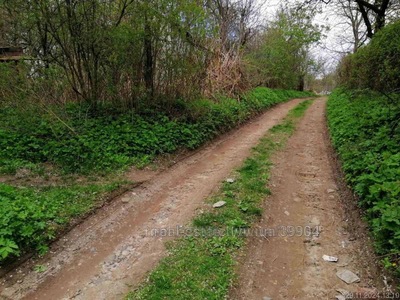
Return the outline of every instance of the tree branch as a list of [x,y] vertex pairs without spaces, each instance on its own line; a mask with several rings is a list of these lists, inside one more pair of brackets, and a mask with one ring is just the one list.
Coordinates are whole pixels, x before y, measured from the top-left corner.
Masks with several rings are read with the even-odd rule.
[[[370,9],[376,13],[380,13],[381,9],[375,5],[372,4],[366,1],[362,0],[354,0],[358,3],[359,7],[363,6],[365,11],[365,7]],[[390,0],[385,0],[388,1]]]
[[372,25],[369,19],[367,11],[366,11],[364,6],[360,1],[364,2],[366,1],[359,0],[355,0],[358,4],[359,5],[359,9],[361,13],[364,20],[364,22],[367,28],[367,36],[370,38],[372,38],[373,34]]

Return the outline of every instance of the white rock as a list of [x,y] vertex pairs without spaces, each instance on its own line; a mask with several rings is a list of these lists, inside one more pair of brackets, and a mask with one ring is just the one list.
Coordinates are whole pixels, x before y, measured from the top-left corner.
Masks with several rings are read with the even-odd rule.
[[220,201],[214,204],[213,205],[214,208],[219,208],[225,205],[227,203],[224,201]]
[[227,180],[226,178],[226,182],[230,183],[234,183],[235,181],[236,180],[232,178],[228,178]]
[[128,203],[132,200],[131,199],[127,197],[125,198],[124,198],[120,201],[123,203]]
[[338,260],[338,258],[333,256],[323,255],[322,257],[324,261],[331,262],[337,262]]
[[336,274],[340,279],[348,284],[349,284],[361,281],[360,280],[360,279],[357,275],[350,271],[345,269],[341,270],[339,270]]

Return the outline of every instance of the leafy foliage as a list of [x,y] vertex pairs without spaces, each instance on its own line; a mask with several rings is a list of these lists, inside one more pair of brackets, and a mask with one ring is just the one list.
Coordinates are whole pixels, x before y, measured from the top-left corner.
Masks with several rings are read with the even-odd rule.
[[310,57],[309,48],[320,40],[324,27],[317,26],[312,23],[312,13],[304,8],[296,8],[282,7],[277,13],[275,20],[261,35],[257,44],[249,50],[246,57],[248,62],[248,70],[249,81],[257,85],[263,85],[271,87],[277,87],[289,89],[304,89],[304,80],[314,62]]
[[360,204],[366,211],[366,216],[370,224],[372,232],[375,238],[377,251],[381,254],[397,254],[391,258],[398,259],[400,250],[400,129],[398,125],[398,116],[400,109],[398,104],[388,103],[385,99],[374,94],[365,94],[353,97],[349,92],[338,90],[332,94],[328,103],[328,114],[329,126],[333,143],[338,152],[343,163],[343,169],[349,182],[360,199]]
[[94,205],[97,198],[105,192],[110,191],[116,188],[116,184],[79,186],[61,187],[30,188],[22,187],[15,187],[5,184],[0,184],[0,263],[6,261],[8,258],[17,256],[27,250],[35,248],[40,254],[46,252],[48,242],[54,239],[58,231],[62,229],[71,219],[89,211]]
[[385,27],[376,34],[368,45],[359,49],[356,53],[344,58],[339,69],[339,80],[341,84],[349,88],[362,89],[368,88],[379,91],[390,92],[400,89],[400,21]]
[[[209,1],[187,0],[158,0],[136,1],[130,0],[108,1],[93,0],[79,1],[47,0],[36,1],[12,0],[1,0],[0,45],[23,46],[24,62],[27,66],[25,76],[19,76],[22,83],[15,88],[13,76],[7,76],[9,72],[0,66],[0,86],[8,86],[5,91],[7,101],[12,102],[16,95],[22,103],[33,102],[49,105],[82,102],[89,104],[92,111],[106,103],[126,109],[139,106],[145,98],[148,105],[166,100],[173,101],[177,98],[194,99],[201,97],[212,98],[216,93],[235,97],[247,89],[262,85],[274,88],[298,88],[298,85],[286,84],[285,79],[266,85],[266,81],[258,82],[249,81],[254,74],[247,74],[244,65],[243,54],[252,52],[252,46],[260,43],[269,24],[262,22],[260,16],[262,3],[256,0],[215,0]],[[262,57],[262,62],[274,62],[272,71],[276,76],[282,70],[293,79],[292,69],[301,69],[302,76],[305,71],[299,61],[310,53],[308,48],[300,46],[317,40],[319,36],[309,17],[314,15],[303,9],[299,13],[289,8],[280,14],[275,24],[279,29],[279,49],[275,48],[271,57]],[[259,67],[261,61],[254,55],[250,65],[262,71],[266,66]],[[300,58],[292,60],[278,54],[284,50],[286,56]],[[8,81],[8,85],[1,85],[4,78]]]
[[[61,86],[62,94],[48,94],[43,101],[50,102],[54,99],[61,100],[76,100],[88,102],[94,107],[104,102],[111,102],[115,104],[132,105],[143,97],[164,96],[175,98],[179,95],[186,96],[199,93],[203,73],[208,54],[203,48],[208,39],[214,37],[215,27],[210,18],[207,7],[194,0],[176,1],[153,0],[145,1],[101,1],[97,0],[77,1],[46,0],[40,1],[2,0],[0,4],[0,10],[5,24],[0,23],[0,37],[2,46],[18,42],[24,46],[25,54],[35,59],[30,62],[30,71],[36,75],[25,79],[34,85],[43,80],[52,90],[52,85]],[[58,76],[50,77],[45,73],[49,70],[56,70]]]
[[155,156],[165,153],[171,153],[180,148],[193,149],[220,133],[230,129],[246,120],[252,115],[290,98],[310,95],[311,94],[292,91],[275,91],[264,88],[258,88],[242,96],[241,101],[228,98],[222,98],[217,102],[202,100],[186,102],[182,101],[176,104],[178,112],[177,116],[168,115],[161,108],[145,109],[140,113],[107,111],[101,116],[95,115],[86,115],[84,107],[72,106],[68,109],[63,120],[55,119],[53,114],[28,113],[24,116],[17,110],[8,107],[0,108],[0,113],[3,121],[0,125],[0,173],[14,173],[19,168],[24,166],[31,169],[41,163],[50,162],[58,166],[66,173],[86,173],[96,171],[106,172],[134,164],[141,166],[150,162]]

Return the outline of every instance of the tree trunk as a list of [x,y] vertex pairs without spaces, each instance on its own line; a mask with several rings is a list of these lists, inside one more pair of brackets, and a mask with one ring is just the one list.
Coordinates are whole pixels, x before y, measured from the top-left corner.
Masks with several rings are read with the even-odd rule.
[[303,75],[299,76],[299,78],[298,91],[304,91],[305,83],[305,77],[306,76]]
[[147,95],[151,98],[155,97],[154,96],[154,69],[153,54],[152,35],[150,26],[148,22],[147,15],[145,18],[145,26],[144,31],[145,29],[144,38],[144,78]]

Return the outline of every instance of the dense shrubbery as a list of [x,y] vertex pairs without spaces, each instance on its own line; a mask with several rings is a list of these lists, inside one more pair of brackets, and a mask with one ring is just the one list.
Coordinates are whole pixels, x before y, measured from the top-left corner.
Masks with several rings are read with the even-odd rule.
[[400,105],[392,102],[388,102],[385,98],[372,93],[355,96],[347,92],[338,90],[332,94],[328,103],[328,120],[333,143],[338,152],[343,163],[343,169],[346,174],[346,178],[353,187],[360,199],[360,204],[366,211],[366,215],[371,227],[376,243],[378,254],[396,254],[390,258],[398,261],[400,250],[400,128],[398,117],[400,110]]
[[241,101],[227,98],[222,99],[218,102],[203,100],[187,102],[182,101],[177,104],[179,112],[177,116],[172,117],[161,110],[147,110],[140,114],[132,113],[115,113],[109,112],[100,116],[85,115],[81,108],[72,107],[67,113],[63,121],[54,118],[52,114],[43,115],[36,112],[22,118],[20,113],[14,109],[4,108],[0,110],[3,121],[0,125],[0,172],[7,173],[12,173],[21,167],[33,167],[39,163],[50,162],[60,167],[65,172],[107,171],[132,164],[145,164],[152,160],[156,155],[173,152],[179,148],[194,149],[220,132],[225,131],[246,120],[253,114],[292,97],[306,96],[310,94],[301,92],[272,90],[264,88],[258,88],[243,96]]
[[[260,4],[256,0],[246,1],[229,0],[217,1],[180,0],[130,1],[112,1],[90,0],[73,2],[67,1],[42,0],[34,3],[27,1],[0,1],[0,46],[22,46],[26,61],[26,76],[19,75],[23,89],[16,89],[10,72],[0,66],[0,87],[3,81],[7,83],[5,93],[0,88],[0,95],[5,94],[5,99],[24,101],[38,99],[46,105],[63,102],[78,101],[89,103],[94,107],[106,103],[116,105],[134,106],[144,99],[155,101],[167,98],[171,100],[178,98],[195,99],[199,96],[212,97],[216,94],[235,96],[248,89],[269,83],[268,87],[289,89],[303,87],[300,82],[310,71],[310,47],[319,40],[321,28],[312,25],[313,15],[307,8],[300,9],[287,6],[281,8],[272,22],[265,23],[260,17]],[[279,42],[268,48],[267,54],[257,45],[270,45],[272,40],[264,38],[272,33]],[[23,93],[27,98],[13,96]],[[275,68],[270,72],[265,72],[268,67]],[[244,58],[244,54],[249,55],[251,59]]]
[[368,88],[379,91],[384,91],[389,92],[400,88],[400,21],[389,25],[377,33],[368,45],[358,50],[358,52],[347,57],[343,60],[339,69],[339,80],[341,84],[349,88]]

